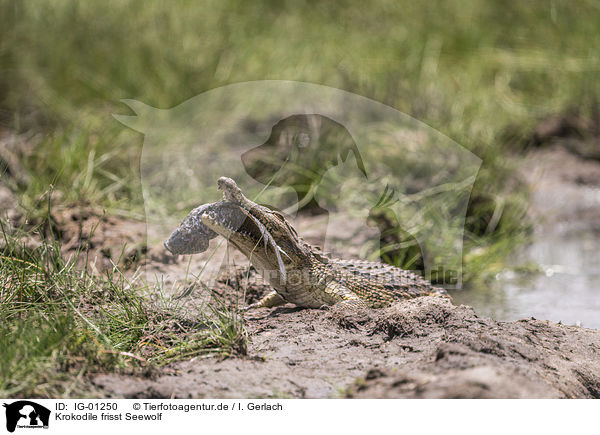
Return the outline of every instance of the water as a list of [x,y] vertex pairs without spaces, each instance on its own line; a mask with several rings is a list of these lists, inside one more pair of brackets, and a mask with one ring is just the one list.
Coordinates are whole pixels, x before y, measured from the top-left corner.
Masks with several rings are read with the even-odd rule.
[[462,303],[473,306],[478,314],[501,320],[514,320],[532,317],[572,325],[578,325],[590,328],[600,329],[600,231],[591,229],[572,229],[558,228],[551,231],[543,232],[529,245],[521,249],[515,256],[514,264],[525,264],[530,261],[540,266],[540,273],[517,274],[509,270],[498,275],[496,280],[489,289],[463,290],[453,294],[456,303]]

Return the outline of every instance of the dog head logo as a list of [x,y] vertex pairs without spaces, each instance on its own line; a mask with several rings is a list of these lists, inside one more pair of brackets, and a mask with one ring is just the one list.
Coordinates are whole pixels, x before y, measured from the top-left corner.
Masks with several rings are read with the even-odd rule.
[[49,420],[51,411],[43,406],[31,401],[23,400],[8,404],[4,404],[6,416],[6,427],[9,432],[14,432],[17,427],[22,428],[47,428],[49,425]]

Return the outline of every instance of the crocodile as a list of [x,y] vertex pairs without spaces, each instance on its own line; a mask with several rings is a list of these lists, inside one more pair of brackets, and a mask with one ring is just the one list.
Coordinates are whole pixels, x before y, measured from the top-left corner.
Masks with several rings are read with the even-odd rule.
[[257,302],[245,308],[248,309],[279,306],[289,302],[301,307],[313,308],[340,307],[363,308],[381,308],[391,305],[394,301],[429,295],[449,296],[444,289],[436,287],[417,274],[383,263],[360,260],[346,260],[332,258],[302,239],[282,213],[254,202],[247,198],[232,178],[222,177],[217,182],[219,190],[223,191],[223,199],[218,202],[205,204],[193,209],[163,245],[174,255],[200,253],[208,248],[209,240],[219,235],[225,238],[247,257],[256,270],[268,281],[274,289]]

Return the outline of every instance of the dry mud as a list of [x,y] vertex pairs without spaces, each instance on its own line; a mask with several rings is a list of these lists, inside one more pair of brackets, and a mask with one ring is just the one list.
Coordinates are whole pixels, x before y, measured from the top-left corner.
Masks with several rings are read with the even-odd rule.
[[349,314],[333,309],[326,311],[291,308],[262,309],[247,317],[251,340],[245,357],[221,360],[200,359],[178,363],[148,379],[107,374],[95,377],[92,382],[103,396],[145,398],[180,397],[238,398],[261,397],[322,398],[333,397],[382,398],[600,398],[600,331],[571,327],[533,319],[505,323],[478,317],[470,307],[453,305],[443,298],[425,297],[403,302],[382,310],[370,310]]

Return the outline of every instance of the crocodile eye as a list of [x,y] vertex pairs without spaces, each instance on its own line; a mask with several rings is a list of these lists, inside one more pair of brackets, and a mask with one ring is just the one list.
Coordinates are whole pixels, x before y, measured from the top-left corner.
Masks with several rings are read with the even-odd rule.
[[285,217],[279,212],[275,211],[271,212],[280,220],[285,223],[286,222]]
[[297,238],[297,233],[295,229],[291,226],[289,224],[285,218],[280,212],[276,211],[272,211],[272,214],[276,216],[281,222],[285,224],[286,228]]

